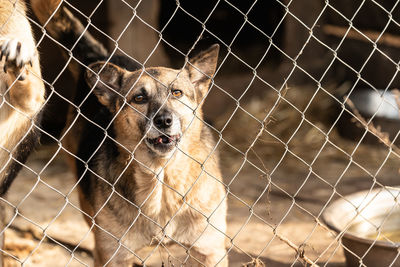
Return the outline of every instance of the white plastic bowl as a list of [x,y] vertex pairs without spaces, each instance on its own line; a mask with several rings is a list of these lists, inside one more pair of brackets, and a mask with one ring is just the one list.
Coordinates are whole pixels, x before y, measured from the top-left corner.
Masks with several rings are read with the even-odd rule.
[[343,244],[345,248],[345,255],[348,266],[387,267],[385,266],[400,267],[400,188],[381,188],[370,191],[364,191],[352,194],[337,200],[330,204],[322,214],[322,218],[326,225],[340,235]]

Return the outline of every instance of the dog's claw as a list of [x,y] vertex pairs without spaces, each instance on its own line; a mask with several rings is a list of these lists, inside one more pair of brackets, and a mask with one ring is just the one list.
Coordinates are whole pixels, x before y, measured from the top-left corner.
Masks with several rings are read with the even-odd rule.
[[5,64],[3,68],[4,73],[7,73],[7,64]]
[[17,45],[16,49],[17,53],[20,53],[21,51],[21,42],[18,42]]

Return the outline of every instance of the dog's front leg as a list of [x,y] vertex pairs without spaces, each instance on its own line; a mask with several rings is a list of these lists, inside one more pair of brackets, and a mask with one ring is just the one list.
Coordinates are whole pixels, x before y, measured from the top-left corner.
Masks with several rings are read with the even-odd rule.
[[108,242],[101,242],[103,241],[98,242],[98,238],[96,238],[96,243],[94,251],[94,267],[99,267],[103,266],[112,267],[124,267],[133,266],[129,262],[127,258],[128,257],[127,253],[124,253],[124,249],[114,238],[113,240],[109,239]]
[[221,248],[216,250],[212,253],[207,255],[205,255],[205,266],[210,266],[227,267],[228,265],[228,257],[226,253],[226,249],[225,248]]
[[[192,257],[191,262],[186,264],[186,266],[203,266],[210,267],[214,266],[223,267],[228,267],[228,257],[225,244],[226,237],[224,233],[226,228],[225,213],[224,214],[225,209],[224,206],[220,206],[220,213],[214,213],[215,217],[210,218],[210,222],[214,226],[208,225],[205,222],[203,225],[199,224],[199,228],[200,238],[197,234],[193,236],[193,242],[188,244],[189,245],[194,247],[189,251]],[[193,264],[194,260],[199,264]],[[204,226],[206,228],[204,231]]]
[[217,248],[210,250],[208,247],[206,251],[202,248],[195,248],[191,250],[191,258],[187,263],[186,261],[185,266],[194,266],[211,267],[215,266],[222,267],[227,267],[228,265],[228,256],[227,256],[225,247],[220,247],[222,248]]
[[109,267],[132,267],[135,261],[134,257],[131,252],[136,250],[134,247],[130,246],[125,242],[121,240],[118,240],[117,236],[122,236],[115,233],[112,234],[101,229],[97,228],[95,232],[95,238],[94,261],[94,267],[106,266]]
[[190,260],[184,266],[200,266],[211,267],[215,266],[222,267],[228,267],[228,257],[225,246],[225,236],[209,226],[206,230],[197,241],[195,241],[192,248],[190,251]]

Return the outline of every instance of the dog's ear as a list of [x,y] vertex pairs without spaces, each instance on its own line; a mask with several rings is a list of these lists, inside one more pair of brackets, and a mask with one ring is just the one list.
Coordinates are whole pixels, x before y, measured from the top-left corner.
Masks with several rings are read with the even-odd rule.
[[215,72],[217,64],[219,49],[219,45],[214,43],[211,47],[189,60],[189,62],[186,66],[186,70],[188,71],[191,82],[194,84],[199,94],[198,101],[201,101],[207,92],[209,88],[211,80]]
[[112,109],[113,102],[117,99],[118,93],[121,88],[123,77],[126,72],[127,71],[111,63],[101,62],[97,62],[89,65],[90,70],[87,70],[85,77],[87,83],[91,88],[94,87],[93,93],[97,96],[100,103],[109,108]]

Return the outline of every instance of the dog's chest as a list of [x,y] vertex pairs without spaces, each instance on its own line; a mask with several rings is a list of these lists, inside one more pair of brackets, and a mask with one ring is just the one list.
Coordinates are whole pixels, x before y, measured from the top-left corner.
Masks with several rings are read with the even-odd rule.
[[[200,221],[205,220],[201,213],[195,212],[191,206],[191,187],[189,181],[189,174],[186,170],[183,172],[169,172],[164,169],[155,170],[152,174],[142,172],[136,168],[136,171],[124,177],[124,185],[128,185],[130,194],[133,198],[130,198],[131,203],[124,201],[117,197],[111,199],[110,205],[115,223],[110,223],[109,216],[104,216],[104,222],[110,226],[114,225],[119,225],[118,230],[114,228],[114,231],[123,231],[115,235],[123,234],[128,228],[129,230],[126,236],[126,241],[131,243],[132,248],[147,245],[157,240],[165,242],[171,241],[171,238],[183,242],[190,236],[194,235],[196,226]],[[123,188],[117,188],[119,192]]]
[[153,236],[157,236],[162,228],[168,236],[172,236],[177,228],[186,225],[192,221],[194,216],[186,202],[185,197],[185,190],[181,183],[175,184],[171,183],[171,180],[179,179],[179,177],[171,177],[171,173],[167,173],[163,170],[159,170],[152,180],[152,184],[147,181],[147,183],[137,183],[136,202],[141,208],[142,215],[140,216],[143,222],[143,227],[147,229],[145,233]]
[[144,246],[153,245],[160,243],[168,244],[169,242],[191,243],[186,240],[192,240],[198,231],[193,222],[197,221],[187,209],[184,208],[179,210],[174,214],[156,214],[159,216],[150,216],[144,213],[140,215],[134,226],[130,232],[126,237],[128,242],[131,244],[132,248],[140,248]]
[[184,204],[185,200],[184,201],[185,190],[182,185],[182,183],[174,183],[170,181],[182,180],[181,177],[176,177],[171,174],[166,172],[163,168],[161,168],[155,171],[155,174],[148,175],[144,174],[136,174],[135,179],[135,203],[141,207],[143,213],[153,217],[162,224],[167,221],[179,211],[185,210],[187,208]]

